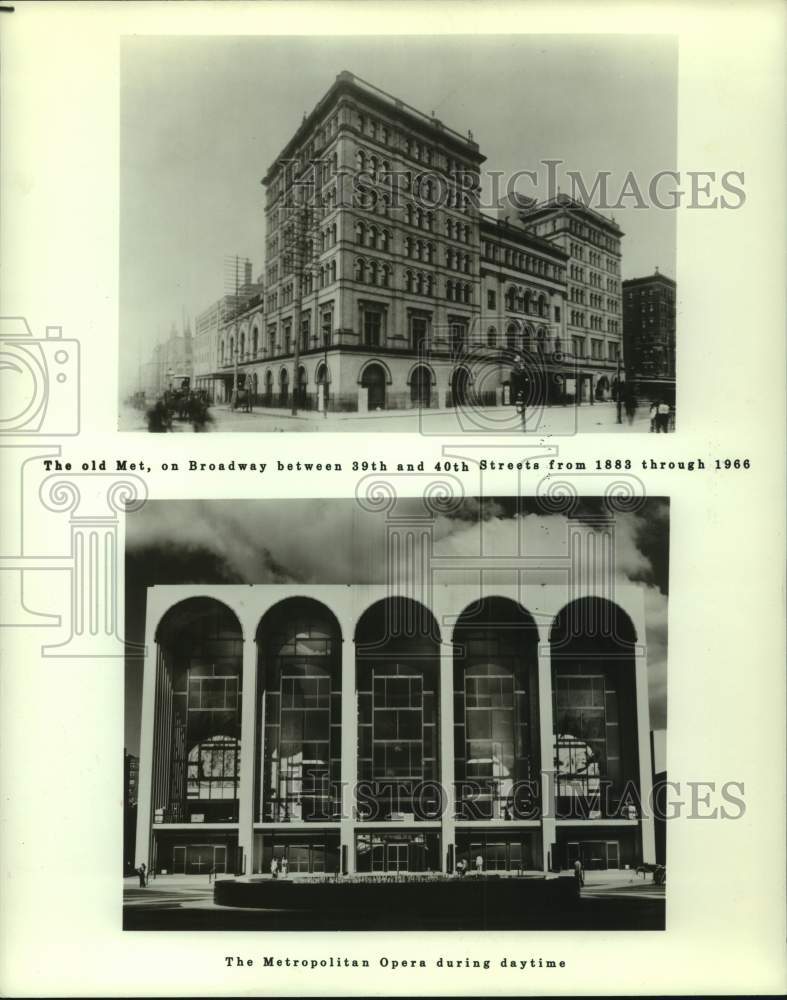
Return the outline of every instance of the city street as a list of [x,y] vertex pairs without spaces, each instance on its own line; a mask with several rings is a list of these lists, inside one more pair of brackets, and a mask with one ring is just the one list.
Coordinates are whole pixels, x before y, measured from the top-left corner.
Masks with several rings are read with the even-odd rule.
[[[234,410],[223,404],[210,407],[211,422],[206,429],[212,432],[360,432],[419,433],[429,436],[445,436],[460,434],[517,436],[523,433],[520,419],[513,407],[491,407],[474,410],[412,410],[362,414],[350,414],[305,412],[293,417],[288,411],[257,409],[251,413]],[[610,401],[578,406],[552,407],[527,411],[525,432],[537,438],[554,435],[566,436],[581,433],[648,433],[650,429],[649,409],[645,404],[639,407],[631,424],[624,415],[622,424],[617,424],[617,406]],[[121,409],[119,430],[147,432],[145,412],[125,405]],[[187,423],[175,420],[172,431],[192,433],[192,427]]]

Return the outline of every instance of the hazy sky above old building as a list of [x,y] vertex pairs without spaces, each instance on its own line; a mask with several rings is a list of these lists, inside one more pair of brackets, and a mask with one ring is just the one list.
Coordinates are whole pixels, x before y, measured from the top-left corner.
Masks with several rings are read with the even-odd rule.
[[[564,170],[579,170],[590,190],[597,172],[610,171],[610,201],[616,201],[631,171],[644,193],[654,174],[676,167],[677,91],[677,41],[666,35],[483,35],[473,36],[130,37],[123,42],[121,55],[120,206],[120,370],[131,388],[139,365],[184,311],[193,317],[223,293],[223,259],[235,254],[251,258],[256,276],[264,267],[264,207],[261,178],[308,113],[345,68],[466,135],[469,128],[486,158],[485,171],[502,171],[504,179],[519,171],[538,171],[538,184],[523,176],[516,187],[520,193],[541,198],[548,194],[546,159],[561,160],[556,181],[568,192]],[[662,272],[675,277],[675,212],[652,207],[634,208],[632,198],[612,213],[624,231],[622,277],[650,274],[658,264]]]
[[[196,583],[306,584],[382,584],[412,572],[404,567],[392,569],[385,511],[367,510],[354,500],[293,499],[285,501],[150,501],[126,518],[126,639],[133,643],[143,643],[147,586]],[[530,497],[470,499],[464,498],[455,509],[433,515],[429,522],[434,538],[434,555],[455,560],[456,570],[441,569],[434,582],[449,585],[480,584],[476,570],[466,569],[466,558],[522,553],[523,584],[563,586],[569,596],[564,569],[546,568],[552,558],[569,558],[568,519]],[[647,663],[652,729],[666,727],[667,657],[667,614],[669,567],[669,500],[649,497],[638,511],[614,515],[614,564],[608,564],[614,583],[632,584],[642,589],[646,619]],[[126,675],[126,747],[137,752],[142,662],[130,658]],[[605,502],[597,498],[584,498],[575,512],[572,529],[586,535],[598,530],[598,514]],[[493,593],[495,584],[514,582],[510,568],[483,570],[483,593]],[[395,515],[425,515],[423,501],[398,499]]]

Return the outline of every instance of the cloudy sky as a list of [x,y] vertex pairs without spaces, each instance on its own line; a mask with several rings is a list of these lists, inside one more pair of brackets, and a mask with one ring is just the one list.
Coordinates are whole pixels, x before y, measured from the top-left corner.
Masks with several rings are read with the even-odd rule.
[[[630,170],[644,191],[654,173],[676,167],[677,43],[672,35],[538,35],[355,37],[129,37],[121,48],[120,189],[120,292],[121,372],[130,384],[155,343],[185,311],[193,316],[224,294],[223,257],[236,254],[252,259],[255,275],[263,269],[264,226],[262,177],[303,119],[325,93],[341,70],[347,69],[464,134],[471,128],[491,171],[538,170],[540,185],[521,179],[520,193],[543,198],[547,192],[545,159],[562,160],[565,170],[580,170],[590,191],[596,172],[612,171],[609,190],[616,200]],[[624,231],[623,278],[653,273],[654,266],[675,277],[675,212],[632,207],[631,200],[613,214]]]
[[[126,628],[128,641],[143,644],[146,588],[152,584],[235,583],[303,583],[308,584],[383,583],[387,580],[385,515],[364,510],[354,500],[303,500],[277,501],[152,501],[126,518]],[[621,582],[633,583],[643,590],[646,616],[651,727],[657,730],[666,728],[669,500],[650,497],[638,512],[615,515],[615,577]],[[525,498],[489,498],[482,501],[466,499],[452,512],[435,517],[435,556],[478,555],[482,539],[484,552],[494,555],[519,551],[530,557],[566,556],[566,516],[545,513],[536,500]],[[126,664],[126,748],[138,753],[142,661],[131,659]],[[573,515],[588,533],[603,501],[586,499]],[[531,585],[561,583],[554,571],[540,569],[536,558],[523,583]],[[418,500],[397,502],[397,515],[410,505],[424,511]],[[468,583],[467,576],[457,572],[455,581],[441,575],[440,582]],[[495,571],[484,571],[485,584],[495,583]]]

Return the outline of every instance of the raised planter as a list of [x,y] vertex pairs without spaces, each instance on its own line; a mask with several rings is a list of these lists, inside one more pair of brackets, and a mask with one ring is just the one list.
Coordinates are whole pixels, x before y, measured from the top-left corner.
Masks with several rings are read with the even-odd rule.
[[219,905],[249,908],[361,913],[378,912],[383,908],[390,913],[416,913],[420,915],[453,915],[470,910],[476,913],[489,912],[514,914],[524,908],[542,907],[549,909],[575,906],[577,894],[573,878],[496,878],[492,876],[392,882],[374,880],[313,882],[292,880],[221,880],[214,885],[214,902]]

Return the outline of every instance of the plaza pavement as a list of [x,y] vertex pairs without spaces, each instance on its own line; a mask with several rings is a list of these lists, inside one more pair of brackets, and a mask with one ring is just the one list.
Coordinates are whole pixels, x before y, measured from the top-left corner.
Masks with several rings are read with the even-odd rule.
[[[335,926],[330,915],[270,908],[258,909],[218,906],[213,901],[213,886],[204,875],[192,876],[161,876],[151,880],[147,888],[139,888],[137,877],[124,879],[123,890],[124,927],[128,930],[209,930],[252,929],[279,930],[325,930],[448,929],[455,930],[514,929],[506,924],[496,928],[494,914],[451,914],[436,924],[427,922],[395,928],[387,926],[384,908],[379,913],[379,926],[370,925],[368,915],[359,917],[355,923],[345,914],[335,917]],[[631,871],[588,872],[578,906],[570,911],[523,912],[516,925],[522,929],[657,930],[664,928],[665,910],[665,887],[654,885],[651,875],[644,877]]]

